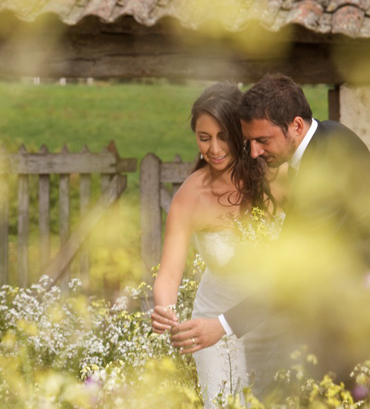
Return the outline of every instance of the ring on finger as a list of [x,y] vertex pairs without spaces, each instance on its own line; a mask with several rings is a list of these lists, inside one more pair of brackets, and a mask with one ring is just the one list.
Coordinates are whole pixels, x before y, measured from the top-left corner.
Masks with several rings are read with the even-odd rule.
[[194,339],[195,338],[190,339],[192,340],[192,347],[195,347],[197,345]]

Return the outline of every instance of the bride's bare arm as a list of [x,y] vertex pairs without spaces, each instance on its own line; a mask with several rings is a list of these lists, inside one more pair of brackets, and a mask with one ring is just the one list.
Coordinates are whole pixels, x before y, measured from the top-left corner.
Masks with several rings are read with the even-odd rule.
[[187,193],[187,189],[183,188],[175,195],[168,214],[166,224],[164,246],[159,271],[153,288],[155,307],[152,316],[152,320],[153,330],[158,333],[162,333],[178,323],[176,315],[171,306],[176,304],[178,289],[181,282],[186,259],[192,230],[192,219],[194,216],[192,205],[193,200]]

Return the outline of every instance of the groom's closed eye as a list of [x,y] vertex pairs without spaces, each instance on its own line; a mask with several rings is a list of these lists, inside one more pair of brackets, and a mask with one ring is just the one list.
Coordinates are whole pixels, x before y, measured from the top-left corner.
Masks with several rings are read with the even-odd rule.
[[259,138],[254,140],[256,141],[256,142],[261,144],[265,144],[267,143],[269,139],[267,138]]

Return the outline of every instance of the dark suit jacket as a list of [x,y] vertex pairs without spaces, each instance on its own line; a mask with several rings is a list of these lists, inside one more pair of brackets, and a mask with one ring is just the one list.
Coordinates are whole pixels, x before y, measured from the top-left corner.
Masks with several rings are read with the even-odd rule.
[[[370,154],[368,148],[358,136],[346,127],[334,121],[324,121],[319,123],[316,131],[304,153],[294,185],[286,215],[280,240],[284,240],[288,237],[296,237],[300,236],[312,239],[312,243],[316,243],[317,238],[321,244],[334,238],[340,243],[341,248],[348,252],[346,260],[352,257],[355,262],[357,268],[369,266],[370,254]],[[272,314],[271,305],[265,303],[263,297],[259,296],[254,299],[250,297],[223,314],[235,334],[239,337],[258,326]]]

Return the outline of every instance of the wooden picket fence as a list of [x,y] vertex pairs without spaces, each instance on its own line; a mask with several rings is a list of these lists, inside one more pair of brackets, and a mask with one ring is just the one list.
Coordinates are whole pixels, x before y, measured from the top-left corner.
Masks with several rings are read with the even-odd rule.
[[141,208],[141,228],[142,232],[141,243],[141,256],[147,271],[147,275],[146,279],[150,281],[150,272],[151,268],[159,263],[161,254],[162,232],[162,216],[163,211],[167,213],[169,209],[173,196],[181,185],[191,172],[194,166],[194,162],[183,162],[180,156],[176,155],[173,162],[163,162],[155,155],[149,152],[142,161],[140,167],[140,186]]
[[[30,177],[38,177],[39,229],[39,247],[41,274],[46,274],[53,278],[53,285],[62,278],[67,283],[70,265],[75,256],[79,253],[80,274],[85,277],[89,274],[88,249],[83,249],[83,244],[94,226],[100,220],[112,203],[120,197],[126,188],[127,184],[127,176],[121,173],[133,172],[137,171],[137,160],[132,158],[121,158],[114,143],[112,141],[107,148],[98,153],[92,153],[86,146],[81,153],[70,153],[65,145],[60,153],[50,153],[44,144],[38,153],[29,153],[23,145],[17,153],[8,153],[3,148],[0,152],[0,284],[8,283],[9,235],[9,176],[16,174],[18,181],[18,227],[17,231],[18,243],[17,261],[18,265],[18,285],[24,287],[29,284],[29,262],[28,257],[29,243]],[[50,177],[53,173],[59,175],[59,222],[60,248],[55,257],[50,258]],[[74,231],[70,231],[71,222],[70,205],[70,180],[71,174],[79,174],[79,188],[81,221]],[[95,204],[91,203],[92,174],[100,174],[101,195]]]
[[[83,246],[90,232],[113,203],[122,195],[127,185],[127,177],[121,173],[137,172],[137,160],[132,158],[121,158],[113,141],[107,148],[98,153],[91,153],[87,147],[80,153],[70,153],[65,145],[60,153],[50,153],[44,144],[37,153],[31,153],[22,145],[17,153],[8,153],[4,149],[0,149],[0,285],[8,283],[9,269],[9,175],[16,175],[18,182],[17,247],[17,280],[19,286],[26,287],[29,283],[29,248],[30,178],[38,177],[38,199],[39,259],[40,270],[39,275],[46,274],[53,278],[53,285],[60,280],[63,287],[68,281],[70,276],[70,265],[77,255],[80,277],[85,278],[89,276],[89,265],[88,248]],[[163,212],[168,213],[173,196],[194,167],[194,162],[183,162],[178,154],[172,162],[163,162],[155,155],[149,152],[141,162],[140,171],[141,223],[141,254],[146,274],[144,278],[150,281],[150,269],[160,262],[162,239]],[[56,255],[51,257],[50,243],[51,239],[50,226],[50,175],[58,175],[59,205],[59,225],[60,247]],[[79,174],[79,198],[81,219],[75,230],[71,232],[70,189],[70,178],[72,174]],[[100,197],[95,204],[91,203],[92,174],[100,174]]]

